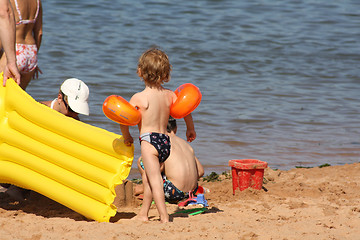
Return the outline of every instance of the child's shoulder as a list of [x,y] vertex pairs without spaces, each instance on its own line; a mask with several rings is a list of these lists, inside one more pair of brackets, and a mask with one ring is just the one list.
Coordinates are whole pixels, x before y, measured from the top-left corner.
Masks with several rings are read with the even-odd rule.
[[130,103],[138,105],[136,104],[138,104],[143,101],[145,95],[143,91],[141,92],[136,93],[131,97],[130,102]]
[[140,92],[136,93],[132,96],[132,99],[142,99],[151,98],[154,96],[164,96],[164,94],[168,97],[169,97],[173,98],[177,96],[176,95],[173,91],[169,89],[164,88],[160,90],[158,89],[146,89]]
[[167,93],[168,94],[172,94],[170,95],[175,94],[172,90],[165,88],[164,89]]

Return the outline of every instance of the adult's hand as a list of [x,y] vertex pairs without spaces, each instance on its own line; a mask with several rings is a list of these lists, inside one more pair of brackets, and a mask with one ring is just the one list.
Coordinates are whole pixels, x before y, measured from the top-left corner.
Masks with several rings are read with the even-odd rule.
[[5,67],[3,75],[3,86],[6,86],[6,82],[8,78],[13,78],[16,83],[19,84],[20,84],[20,75],[19,71],[15,62],[13,63],[8,63]]

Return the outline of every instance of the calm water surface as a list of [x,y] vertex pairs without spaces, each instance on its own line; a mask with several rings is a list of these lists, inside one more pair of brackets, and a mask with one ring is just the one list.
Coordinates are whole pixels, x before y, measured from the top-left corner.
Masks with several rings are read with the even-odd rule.
[[[228,160],[245,158],[258,159],[268,162],[271,168],[289,169],[295,166],[316,166],[327,163],[332,165],[359,162],[360,156],[360,27],[360,1],[292,0],[268,1],[258,0],[232,1],[228,0],[188,1],[173,3],[166,1],[133,1],[59,0],[55,1],[43,0],[44,22],[44,35],[39,57],[39,65],[43,72],[39,79],[31,82],[27,92],[38,100],[49,100],[56,97],[60,85],[65,78],[74,77],[84,80],[90,88],[90,116],[81,118],[85,122],[120,134],[119,126],[105,117],[101,109],[104,99],[111,94],[121,95],[128,100],[134,93],[143,89],[143,85],[136,74],[137,59],[143,51],[152,46],[157,45],[167,53],[173,66],[172,80],[164,86],[174,90],[183,83],[190,82],[199,87],[203,95],[202,102],[193,113],[198,138],[192,144],[199,159],[211,169],[227,169]],[[178,120],[180,136],[185,137],[184,120]],[[137,127],[131,127],[133,138],[138,138]],[[135,142],[135,158],[139,157],[139,143]]]

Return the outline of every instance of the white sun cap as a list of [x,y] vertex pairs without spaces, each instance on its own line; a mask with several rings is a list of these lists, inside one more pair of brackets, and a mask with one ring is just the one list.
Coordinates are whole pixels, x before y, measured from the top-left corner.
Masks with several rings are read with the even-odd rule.
[[61,91],[67,96],[67,100],[70,107],[73,111],[81,114],[88,115],[89,115],[89,108],[88,103],[89,89],[87,85],[82,81],[78,79],[74,78],[71,78],[64,81],[60,88]]

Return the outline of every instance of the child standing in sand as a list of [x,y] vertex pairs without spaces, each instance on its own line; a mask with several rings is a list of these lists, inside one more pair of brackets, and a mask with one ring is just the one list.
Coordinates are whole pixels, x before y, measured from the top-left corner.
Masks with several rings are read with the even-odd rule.
[[[167,129],[167,125],[170,113],[170,106],[177,98],[174,92],[168,89],[162,88],[163,83],[170,81],[170,76],[171,66],[167,55],[162,51],[158,49],[149,49],[143,53],[139,59],[137,71],[138,75],[145,82],[145,89],[141,92],[134,94],[129,102],[141,112],[141,120],[138,125],[140,135],[141,153],[146,173],[147,178],[143,179],[144,189],[144,197],[142,206],[139,213],[136,218],[143,221],[148,221],[148,214],[153,198],[159,213],[161,222],[169,222],[169,216],[166,208],[160,169],[160,164],[164,162],[168,157],[170,153],[170,138],[166,135]],[[188,141],[194,140],[196,136],[191,114],[184,118],[187,126],[187,135]],[[133,143],[133,139],[129,132],[129,126],[119,125],[126,145]]]

